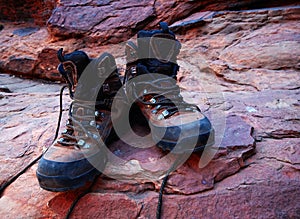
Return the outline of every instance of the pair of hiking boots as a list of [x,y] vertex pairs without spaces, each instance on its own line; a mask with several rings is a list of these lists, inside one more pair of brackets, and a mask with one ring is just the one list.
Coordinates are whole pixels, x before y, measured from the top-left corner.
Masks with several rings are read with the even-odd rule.
[[[118,122],[122,130],[122,122],[125,118],[122,112],[125,108],[130,108],[132,103],[139,109],[141,113],[148,121],[152,137],[157,146],[164,150],[168,150],[177,154],[194,152],[203,150],[205,146],[213,144],[214,132],[210,121],[201,112],[197,106],[185,102],[180,94],[180,90],[176,82],[176,78],[179,67],[177,63],[177,56],[182,46],[166,23],[160,22],[161,29],[149,31],[143,30],[138,32],[137,45],[132,42],[128,42],[125,49],[127,62],[126,71],[122,84],[116,65],[114,57],[108,53],[104,53],[97,59],[90,59],[87,54],[82,51],[76,51],[64,55],[62,49],[58,51],[58,58],[61,63],[57,68],[68,84],[61,89],[61,103],[63,88],[69,88],[69,93],[72,100],[69,110],[69,117],[67,121],[66,128],[48,149],[44,153],[39,162],[37,173],[37,177],[42,188],[51,191],[65,191],[75,189],[85,185],[88,181],[92,181],[104,169],[107,162],[107,146],[114,130],[113,120]],[[119,127],[117,133],[122,133]],[[59,122],[61,117],[61,109]]]

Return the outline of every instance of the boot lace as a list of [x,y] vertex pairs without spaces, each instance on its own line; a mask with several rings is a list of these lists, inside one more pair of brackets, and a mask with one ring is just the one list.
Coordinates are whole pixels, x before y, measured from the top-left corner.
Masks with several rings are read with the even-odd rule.
[[[100,142],[99,135],[95,133],[92,129],[102,129],[101,125],[96,123],[95,118],[96,116],[98,119],[104,118],[105,114],[102,112],[95,110],[95,103],[97,109],[97,106],[106,105],[106,106],[110,104],[109,101],[96,101],[96,103],[93,101],[84,101],[72,100],[69,110],[68,115],[68,119],[66,125],[66,130],[62,131],[60,139],[56,142],[64,146],[74,146],[78,148],[88,148],[91,146],[85,142],[86,139],[92,140],[94,143],[99,144]],[[63,100],[63,93],[65,89],[70,86],[66,85],[61,88],[60,93],[60,103],[59,116],[55,135],[55,139],[57,139],[61,122],[62,115],[63,109],[62,110]],[[82,115],[72,112],[74,108],[78,109],[80,108],[86,112],[91,112],[89,113],[82,113]],[[75,125],[77,133],[75,137]]]
[[[151,113],[155,115],[158,114],[157,119],[160,120],[164,118],[168,118],[178,112],[191,112],[200,111],[197,105],[186,103],[183,98],[180,94],[180,87],[176,84],[175,80],[171,80],[168,78],[162,77],[164,78],[158,78],[151,81],[142,81],[135,83],[133,81],[133,86],[137,89],[133,89],[133,97],[139,102],[152,108]],[[161,85],[164,84],[164,86]]]

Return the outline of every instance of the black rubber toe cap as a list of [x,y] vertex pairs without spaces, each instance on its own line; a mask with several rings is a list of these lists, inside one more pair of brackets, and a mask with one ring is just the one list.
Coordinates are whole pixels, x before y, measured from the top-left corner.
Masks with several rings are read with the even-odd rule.
[[197,151],[209,144],[209,145],[213,144],[214,138],[214,131],[212,126],[210,122],[206,116],[200,120],[195,121],[190,123],[185,123],[177,126],[165,127],[160,127],[150,124],[153,139],[156,141],[158,146],[165,150],[173,150],[175,146],[179,154],[179,148],[183,151]]
[[[63,191],[72,190],[84,186],[86,182],[92,181],[95,177],[101,173],[99,170],[103,170],[106,164],[106,160],[96,154],[95,156],[88,159],[84,157],[71,162],[57,162],[54,160],[49,160],[42,157],[39,162],[38,167],[36,173],[40,186],[44,189],[51,191]],[[97,160],[97,166],[92,165],[88,160],[93,159],[93,165]]]

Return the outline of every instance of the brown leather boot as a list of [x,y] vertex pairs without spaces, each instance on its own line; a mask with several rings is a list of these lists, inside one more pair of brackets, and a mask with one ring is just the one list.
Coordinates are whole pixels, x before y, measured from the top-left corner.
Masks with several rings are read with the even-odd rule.
[[177,59],[181,46],[174,33],[170,31],[166,23],[160,22],[161,30],[145,31],[143,30],[138,32],[137,45],[132,42],[128,42],[126,48],[127,65],[124,80],[126,88],[126,93],[130,101],[134,101],[148,121],[150,127],[153,140],[164,150],[170,150],[174,153],[201,151],[205,146],[214,144],[214,131],[210,122],[206,116],[202,114],[200,110],[196,105],[190,104],[185,102],[180,94],[180,89],[176,82],[176,78],[179,67],[177,63]]
[[[58,57],[61,62],[58,69],[66,81],[72,101],[69,111],[69,118],[67,121],[66,128],[62,133],[46,151],[39,162],[38,168],[36,173],[40,186],[44,189],[52,191],[63,191],[75,189],[85,185],[86,182],[91,181],[104,169],[107,161],[105,149],[105,145],[112,130],[111,113],[111,105],[115,95],[122,85],[119,79],[115,61],[113,56],[107,53],[102,54],[98,59],[90,59],[83,51],[76,51],[69,54],[63,55],[61,49],[58,53]],[[62,99],[63,88],[60,95]]]

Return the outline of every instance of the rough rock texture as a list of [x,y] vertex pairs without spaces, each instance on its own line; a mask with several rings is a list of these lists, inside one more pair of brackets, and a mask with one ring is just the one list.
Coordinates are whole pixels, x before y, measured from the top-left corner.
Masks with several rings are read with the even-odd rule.
[[140,1],[121,1],[117,0],[109,1],[95,1],[65,0],[60,2],[56,9],[51,16],[48,22],[48,28],[52,37],[65,38],[74,37],[83,38],[90,44],[118,43],[128,39],[141,28],[152,28],[157,26],[158,22],[163,21],[171,23],[186,17],[196,11],[206,10],[235,10],[278,6],[282,5],[295,4],[295,1],[270,1],[272,2],[246,0],[242,1],[231,0],[229,1],[174,1],[154,0],[148,1],[144,0]]
[[[186,90],[183,94],[187,100],[193,100],[200,105],[211,118],[214,125],[219,127],[226,126],[219,149],[215,157],[206,167],[199,169],[199,154],[195,154],[171,175],[166,188],[166,193],[163,204],[163,218],[191,218],[195,217],[210,218],[259,217],[268,218],[299,218],[300,156],[299,119],[299,89],[294,90],[238,91],[226,91],[221,94],[212,94]],[[131,218],[154,218],[162,169],[169,167],[171,158],[165,162],[160,162],[158,167],[156,162],[163,154],[158,148],[138,149],[131,149],[122,142],[117,141],[110,145],[111,151],[122,159],[122,165],[111,161],[104,173],[112,177],[101,176],[97,179],[90,192],[81,198],[71,214],[71,218],[92,217]],[[1,155],[4,162],[1,169],[2,185],[25,168],[29,163],[41,153],[41,147],[51,143],[56,123],[58,103],[58,92],[60,85],[50,85],[1,75],[2,87],[1,99],[2,113],[1,124],[5,139],[1,140],[2,150]],[[63,218],[71,205],[87,188],[65,193],[52,193],[40,189],[35,174],[36,164],[22,174],[5,189],[0,200],[0,211],[9,218],[46,217]],[[217,112],[225,114],[225,124],[218,124],[219,116],[214,117]],[[64,110],[68,108],[68,98],[65,94]],[[288,97],[285,102],[277,102],[284,97]],[[122,176],[123,181],[115,180],[110,177],[119,178]],[[22,107],[22,111],[17,107],[19,102]],[[203,102],[209,94],[212,97]],[[36,102],[36,97],[42,101]],[[251,134],[256,138],[256,144]],[[261,103],[256,104],[254,99]]]
[[[183,51],[188,50],[191,55],[197,54],[198,58],[195,62],[200,63],[200,70],[206,72],[212,72],[227,81],[252,86],[254,90],[266,89],[271,86],[277,86],[273,81],[263,82],[255,81],[256,76],[267,78],[274,74],[282,74],[282,86],[287,87],[291,86],[298,87],[299,80],[295,80],[300,75],[289,69],[299,70],[299,50],[293,48],[299,47],[299,6],[258,10],[251,10],[240,12],[204,12],[196,13],[190,17],[172,24],[171,28],[179,34],[180,41],[188,41]],[[84,49],[94,58],[104,51],[108,51],[119,57],[124,56],[124,43],[106,46],[98,46],[88,41],[88,37],[79,39],[75,38],[54,42],[46,28],[37,28],[31,25],[25,24],[12,25],[11,23],[4,23],[5,28],[0,32],[1,36],[0,43],[5,46],[0,48],[0,71],[14,74],[29,78],[37,78],[48,79],[56,81],[60,79],[56,71],[57,62],[56,51],[62,46],[67,53],[77,49]],[[119,38],[117,42],[128,39],[128,35],[123,34],[124,38]],[[115,36],[110,32],[107,37]],[[181,57],[186,57],[182,51]],[[254,61],[253,57],[258,57]],[[252,81],[251,85],[247,81]]]
[[44,26],[51,15],[52,14],[52,10],[55,8],[57,0],[33,0],[35,1],[29,0],[16,1],[12,0],[1,0],[0,3],[0,20],[19,21],[24,21],[28,22],[28,21],[32,22],[32,21],[37,25],[39,25]]
[[[300,212],[300,74],[299,70],[300,44],[299,7],[287,7],[258,10],[215,12],[198,12],[191,16],[172,24],[173,30],[177,32],[183,45],[179,58],[180,70],[178,78],[185,100],[197,104],[213,123],[216,131],[216,145],[202,154],[194,154],[171,174],[165,190],[163,202],[163,218],[300,218]],[[50,193],[39,188],[35,173],[37,165],[34,161],[42,154],[42,147],[51,145],[57,121],[60,84],[48,84],[43,81],[33,81],[2,74],[0,78],[0,131],[1,186],[0,211],[7,218],[63,218],[74,201],[79,200],[72,211],[71,218],[154,218],[162,176],[176,157],[165,153],[155,147],[143,149],[129,147],[124,142],[116,141],[110,146],[111,156],[105,174],[96,179],[90,190],[86,187],[72,192],[62,193]],[[123,73],[125,61],[123,44],[95,47],[82,39],[70,39],[54,42],[45,27],[38,28],[25,24],[4,23],[5,27],[0,33],[1,39],[0,70],[30,78],[59,79],[56,68],[57,63],[55,51],[62,46],[67,51],[81,48],[92,57],[97,57],[102,51],[108,51],[116,56],[119,69]],[[65,93],[64,98],[64,122],[70,101]],[[136,123],[137,130],[142,134],[147,132],[147,128]],[[164,1],[156,1],[155,5],[168,3]],[[65,0],[63,4],[72,4]],[[210,156],[209,152],[213,152],[214,156]],[[149,138],[147,143],[152,144]]]
[[92,0],[88,1],[76,0],[49,0],[43,1],[39,0],[31,1],[27,0],[21,1],[15,1],[11,0],[5,1],[0,1],[0,20],[5,20],[23,22],[33,21],[37,25],[42,26],[47,23],[48,29],[53,39],[60,38],[58,39],[73,38],[83,38],[86,43],[99,45],[110,43],[118,43],[132,37],[140,28],[151,28],[156,27],[159,21],[165,21],[172,23],[183,18],[187,17],[195,12],[212,10],[216,11],[225,10],[237,10],[274,7],[285,5],[296,5],[298,2],[294,0],[282,1],[284,0],[276,1],[248,0],[238,1],[234,0],[226,1],[221,0],[215,1],[170,1],[154,0],[150,1],[130,0],[131,1],[109,0],[100,1]]
[[[41,154],[43,145],[49,145],[53,139],[53,134],[55,131],[55,121],[57,116],[58,102],[58,89],[57,85],[51,84],[43,84],[38,82],[28,81],[26,83],[21,79],[5,75],[1,75],[0,84],[1,91],[6,91],[1,93],[0,100],[1,110],[0,108],[1,140],[0,155],[2,163],[1,167],[0,188],[2,189],[13,177],[21,172],[33,161]],[[40,129],[41,125],[45,127],[45,129]],[[30,89],[30,93],[27,89]]]

